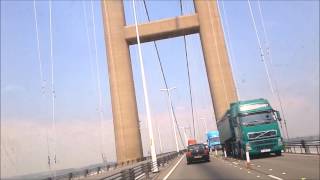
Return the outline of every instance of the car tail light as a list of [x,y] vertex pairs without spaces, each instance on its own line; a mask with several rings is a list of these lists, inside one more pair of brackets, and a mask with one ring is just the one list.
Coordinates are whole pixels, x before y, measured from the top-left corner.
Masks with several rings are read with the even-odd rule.
[[209,150],[207,149],[206,148],[204,152],[206,153],[204,154],[209,154]]
[[187,152],[186,155],[187,157],[191,157],[192,156],[191,152]]

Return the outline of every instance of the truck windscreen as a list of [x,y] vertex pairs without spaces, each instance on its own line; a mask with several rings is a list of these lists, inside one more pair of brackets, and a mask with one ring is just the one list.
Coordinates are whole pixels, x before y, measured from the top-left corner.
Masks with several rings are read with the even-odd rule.
[[241,116],[240,119],[241,125],[249,126],[258,124],[262,124],[274,122],[276,119],[274,114],[270,112],[265,112],[261,113],[249,114]]
[[212,137],[208,140],[210,140],[210,143],[220,143],[220,141],[219,137]]

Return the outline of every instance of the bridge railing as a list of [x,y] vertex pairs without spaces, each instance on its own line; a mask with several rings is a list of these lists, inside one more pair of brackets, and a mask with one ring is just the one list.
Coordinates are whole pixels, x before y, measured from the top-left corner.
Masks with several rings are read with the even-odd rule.
[[284,144],[285,149],[284,147],[285,152],[290,153],[310,154],[320,154],[320,140],[299,140],[297,141],[285,141]]
[[[106,180],[129,179],[139,179],[143,177],[147,179],[153,170],[154,165],[151,160],[150,156],[134,161],[129,161],[121,163],[117,163],[110,165],[101,165],[96,167],[90,168],[84,168],[78,169],[74,171],[59,175],[57,175],[53,178],[54,177],[46,177],[41,179],[50,180],[69,180],[87,178]],[[159,167],[164,166],[169,162],[180,154],[184,154],[184,150],[179,152],[170,152],[159,155],[156,162]]]

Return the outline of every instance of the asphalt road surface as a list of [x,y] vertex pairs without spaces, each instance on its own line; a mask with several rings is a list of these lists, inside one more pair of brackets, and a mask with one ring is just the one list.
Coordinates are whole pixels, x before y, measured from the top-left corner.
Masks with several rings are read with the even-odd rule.
[[249,170],[246,166],[245,161],[236,159],[230,158],[225,159],[220,156],[214,157],[216,156],[211,155],[211,162],[204,162],[187,165],[185,156],[168,177],[168,179],[184,179],[186,180],[193,179],[197,180],[206,179],[275,179],[279,180],[284,179],[298,179],[302,180],[307,179],[320,179],[319,174],[320,165],[319,162],[319,156],[315,155],[286,154],[280,157],[272,156],[255,159],[251,160],[250,166]]

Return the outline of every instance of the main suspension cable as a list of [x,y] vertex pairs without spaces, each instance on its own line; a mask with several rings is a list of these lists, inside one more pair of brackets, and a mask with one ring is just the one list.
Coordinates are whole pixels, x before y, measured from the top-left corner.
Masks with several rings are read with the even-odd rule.
[[41,91],[44,96],[44,94],[46,81],[45,81],[43,73],[43,68],[41,56],[40,45],[39,37],[38,22],[37,15],[36,0],[34,0],[33,3],[34,18],[35,24],[36,35],[37,47],[37,51],[39,66],[40,77],[41,83]]
[[250,0],[247,0],[249,8],[252,21],[255,32],[259,47],[261,58],[262,63],[263,61],[264,67],[266,72],[269,85],[269,87],[273,95],[274,95],[274,89],[272,84],[271,75],[270,75],[268,67],[266,62],[265,59],[264,51],[263,50],[262,45],[259,34],[258,32],[256,23],[254,17],[251,5]]
[[95,17],[93,9],[93,1],[91,0],[91,11],[92,15],[93,31],[94,44],[95,56],[96,74],[97,84],[97,88],[99,99],[99,108],[98,108],[100,119],[100,130],[101,142],[100,146],[101,157],[104,162],[105,158],[104,160],[103,148],[104,137],[103,134],[103,121],[104,117],[102,103],[102,97],[101,84],[99,67],[98,58],[97,44],[96,37],[96,30]]
[[[261,57],[262,62],[263,62],[269,84],[270,89],[273,96],[273,99],[277,99],[275,95],[275,92],[273,87],[271,74],[270,74],[268,66],[265,60],[265,57],[260,38],[257,28],[257,27],[253,13],[251,5],[250,0],[247,0],[247,1],[249,8],[252,21],[258,43],[260,51]],[[287,138],[289,138],[288,135],[287,128],[286,131]],[[286,124],[285,122],[285,127],[287,127]],[[281,127],[282,129],[282,126],[280,122]],[[278,98],[280,97],[278,94]],[[279,102],[280,104],[280,101]]]
[[94,81],[94,78],[95,76],[92,57],[93,57],[91,50],[92,50],[92,45],[90,39],[88,24],[88,17],[85,3],[87,2],[84,0],[82,0],[82,9],[84,16],[84,20],[86,32],[87,42],[88,42],[88,46],[89,52],[88,50],[89,56],[90,61],[89,59],[90,70],[92,81]]
[[[271,52],[270,44],[266,29],[262,12],[261,7],[261,5],[260,0],[257,0],[258,4],[259,13],[261,24],[262,24],[263,32],[265,39],[266,43],[265,41],[266,46],[267,54],[269,58],[271,65],[273,65],[273,60]],[[278,89],[278,83],[276,78],[274,78],[275,88],[275,93],[276,93],[280,108],[282,116],[283,116],[283,122],[284,122],[287,139],[289,139],[289,137],[286,120],[285,112],[283,107],[281,98],[280,93]],[[270,69],[273,70],[273,68]],[[280,124],[281,126],[281,123]]]
[[[166,76],[165,75],[163,65],[161,60],[159,50],[156,41],[153,41],[154,46],[156,51],[157,57],[158,62],[160,67],[161,73],[165,86],[166,89],[169,89],[167,82]],[[171,106],[174,119],[179,135],[181,142],[184,148],[185,148],[185,144],[182,138],[176,116],[172,103],[171,102]],[[147,1],[143,0],[144,7],[148,21],[149,22],[151,21],[147,7],[146,2]],[[167,96],[169,96],[169,91],[165,91],[167,92]]]
[[[185,57],[187,69],[188,83],[188,84],[190,100],[191,112],[192,116],[193,130],[194,139],[196,139],[195,126],[194,110],[192,94],[192,88],[190,76],[189,60],[187,48],[186,37],[184,34],[183,36],[184,43]],[[182,0],[180,0],[180,15],[183,15],[183,7]],[[198,130],[199,132],[199,129]]]
[[53,50],[52,25],[52,0],[49,0],[49,20],[50,46],[50,54],[51,72],[51,81],[52,99],[52,120],[53,138],[53,146],[54,164],[53,168],[54,174],[54,180],[56,176],[56,169],[55,165],[57,164],[56,151],[56,130],[55,111],[55,95],[54,76],[54,65]]
[[[38,26],[37,11],[36,4],[36,0],[34,0],[33,3],[34,18],[36,34],[37,46],[37,50],[39,66],[40,76],[41,85],[41,89],[42,97],[44,96],[45,92],[45,85],[46,85],[43,73],[43,69],[41,55],[40,46],[39,33]],[[49,172],[52,173],[51,170],[51,164],[50,157],[51,155],[49,142],[48,137],[48,128],[46,131],[46,136],[47,152],[48,164]]]

